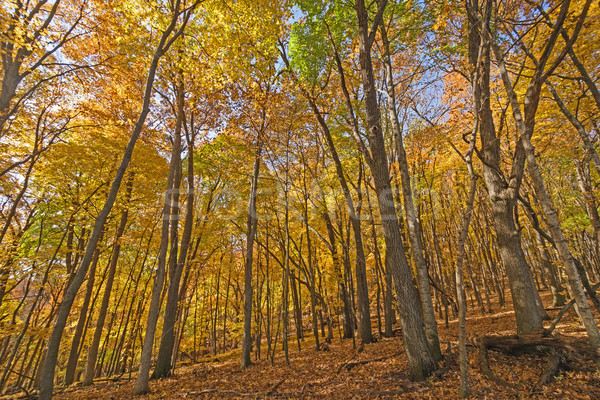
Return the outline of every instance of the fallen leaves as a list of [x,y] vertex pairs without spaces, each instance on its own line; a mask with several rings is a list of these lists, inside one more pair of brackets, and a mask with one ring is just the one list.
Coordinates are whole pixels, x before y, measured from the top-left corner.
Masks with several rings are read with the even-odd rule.
[[[383,338],[376,343],[366,345],[361,353],[353,349],[351,340],[333,341],[328,352],[315,352],[313,338],[304,339],[301,353],[290,340],[290,365],[285,365],[282,354],[276,354],[273,366],[267,360],[260,360],[243,372],[239,367],[239,354],[235,352],[219,357],[219,362],[182,366],[177,368],[175,377],[151,382],[151,393],[136,399],[144,400],[184,398],[188,399],[285,398],[319,399],[386,398],[417,399],[458,399],[459,378],[456,357],[450,357],[450,364],[440,369],[441,373],[423,382],[410,382],[401,335],[390,338]],[[496,375],[513,384],[515,388],[509,388],[491,381],[480,371],[477,347],[469,346],[469,388],[472,399],[596,399],[600,398],[600,380],[593,361],[585,357],[568,357],[564,360],[569,369],[560,373],[543,386],[537,384],[541,374],[548,366],[548,355],[530,354],[509,355],[490,349],[489,354],[490,367]],[[54,396],[58,400],[103,400],[131,398],[133,381],[101,382],[89,388],[71,388]],[[506,309],[496,314],[477,315],[468,319],[467,333],[472,337],[495,333],[514,334],[514,315]],[[457,351],[456,321],[451,321],[448,327],[439,322],[440,342],[455,355]],[[557,329],[562,334],[577,332],[579,328],[575,321],[575,312],[571,309]],[[559,311],[549,310],[553,317]]]

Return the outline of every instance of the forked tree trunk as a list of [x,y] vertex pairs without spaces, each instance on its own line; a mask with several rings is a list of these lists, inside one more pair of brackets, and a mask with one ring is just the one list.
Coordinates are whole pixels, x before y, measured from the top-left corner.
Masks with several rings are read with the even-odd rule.
[[363,152],[373,175],[386,244],[387,252],[390,256],[390,265],[399,302],[400,317],[403,328],[404,343],[407,353],[411,377],[415,380],[422,380],[429,376],[436,367],[436,362],[429,348],[412,281],[411,271],[406,258],[392,192],[390,185],[390,178],[378,104],[371,57],[371,49],[375,36],[376,30],[382,17],[386,2],[381,2],[373,25],[375,29],[369,31],[368,14],[363,0],[356,0],[355,9],[358,21],[359,39],[359,56],[362,84],[365,93],[367,125],[370,153],[364,148]]
[[[543,328],[542,320],[536,300],[536,288],[521,245],[521,236],[515,224],[514,213],[516,199],[522,180],[525,157],[523,146],[517,143],[515,150],[510,179],[506,180],[498,171],[502,171],[500,164],[500,142],[497,137],[491,108],[490,73],[490,41],[484,40],[481,44],[482,48],[480,78],[474,85],[474,102],[480,114],[480,129],[482,149],[478,154],[483,162],[483,171],[488,191],[500,255],[507,273],[514,306],[518,334],[524,334]],[[478,8],[477,1],[471,1],[466,3],[469,16],[469,60],[472,66],[476,68],[477,56],[480,46],[482,31],[487,28],[492,10],[492,1],[487,1],[482,6],[482,11]]]
[[[528,91],[525,102],[525,114],[523,115],[507,71],[504,64],[504,59],[499,46],[493,45],[495,56],[498,61],[504,85],[510,100],[514,118],[521,137],[521,142],[526,154],[528,171],[552,237],[565,268],[572,293],[575,300],[579,315],[582,320],[587,332],[592,346],[600,349],[600,332],[589,307],[577,268],[576,263],[571,253],[557,217],[549,198],[537,162],[534,149],[530,141],[534,130],[534,117],[539,99],[540,88],[543,83],[543,78],[538,78],[536,73],[532,79],[532,84],[538,87]],[[536,70],[543,68],[543,64],[538,64]]]

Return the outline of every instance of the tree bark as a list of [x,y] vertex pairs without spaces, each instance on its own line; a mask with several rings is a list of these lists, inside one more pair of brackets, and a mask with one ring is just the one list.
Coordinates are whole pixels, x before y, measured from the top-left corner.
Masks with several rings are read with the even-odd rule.
[[529,86],[525,97],[524,112],[523,115],[504,63],[504,57],[498,45],[492,43],[495,55],[498,62],[504,86],[510,100],[513,113],[520,136],[520,142],[526,154],[528,171],[532,181],[534,189],[538,198],[553,240],[567,272],[568,279],[579,314],[582,319],[590,340],[591,345],[598,349],[600,345],[600,332],[589,307],[575,262],[562,231],[556,214],[551,204],[536,160],[534,147],[531,142],[531,137],[534,131],[535,118],[541,87],[545,81],[544,65],[543,61],[536,61],[536,70]]
[[417,286],[422,308],[423,319],[425,326],[425,331],[431,352],[436,362],[442,359],[436,320],[433,306],[429,281],[428,267],[424,256],[420,225],[415,213],[411,183],[406,154],[403,142],[403,137],[396,107],[396,99],[389,42],[385,26],[382,19],[380,26],[383,45],[383,61],[386,80],[387,106],[395,141],[400,175],[402,186],[402,191],[404,210],[408,227],[410,246],[417,275]]
[[434,358],[429,348],[412,281],[411,271],[407,261],[390,184],[390,178],[378,104],[371,57],[371,49],[378,26],[386,4],[385,0],[380,3],[371,32],[368,27],[368,14],[363,0],[356,0],[355,9],[358,21],[360,74],[365,95],[368,138],[371,152],[364,154],[373,175],[386,244],[387,252],[390,256],[390,265],[398,298],[401,299],[399,309],[403,330],[404,343],[407,353],[411,377],[415,380],[422,380],[429,376],[436,366]]
[[[253,298],[252,289],[252,275],[253,255],[254,239],[256,234],[258,219],[257,221],[256,202],[257,191],[262,145],[262,140],[260,132],[256,144],[256,148],[250,192],[248,203],[246,241],[246,262],[244,274],[244,326],[242,344],[241,369],[246,369],[251,363],[250,357],[252,344],[251,326],[252,322],[252,302]],[[264,117],[263,119],[263,128],[264,126]]]
[[[518,334],[525,334],[543,328],[542,319],[536,301],[536,291],[532,276],[521,245],[521,236],[515,224],[514,213],[516,199],[522,180],[525,158],[524,150],[520,142],[516,144],[509,180],[505,178],[500,165],[500,142],[496,134],[490,100],[490,40],[484,40],[481,61],[481,74],[478,83],[473,84],[475,107],[479,108],[482,149],[478,154],[483,162],[483,171],[489,196],[499,251],[509,279],[515,312]],[[491,1],[486,1],[480,13],[476,1],[471,1],[466,4],[469,15],[469,58],[472,66],[476,67],[478,49],[483,31],[487,30],[492,10]]]
[[40,400],[51,400],[54,384],[54,372],[57,361],[61,338],[74,300],[80,287],[84,280],[86,275],[106,220],[114,204],[126,170],[131,160],[135,144],[144,126],[145,121],[150,109],[150,100],[155,76],[160,58],[169,48],[172,43],[181,35],[193,8],[188,10],[179,29],[175,30],[176,25],[180,14],[179,10],[180,0],[177,0],[174,13],[169,25],[165,30],[162,35],[157,48],[153,55],[146,81],[142,108],[131,135],[115,177],[111,185],[108,197],[96,220],[83,257],[71,284],[66,291],[59,307],[53,329],[48,342],[46,355],[40,381],[40,391],[39,396]]

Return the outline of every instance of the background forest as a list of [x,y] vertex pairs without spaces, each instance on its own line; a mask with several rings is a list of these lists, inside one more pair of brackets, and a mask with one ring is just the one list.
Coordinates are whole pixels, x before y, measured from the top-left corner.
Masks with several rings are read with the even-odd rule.
[[[243,370],[259,360],[289,364],[291,347],[311,346],[320,352],[344,338],[361,347],[385,337],[401,335],[408,377],[417,382],[436,373],[446,352],[437,329],[455,321],[453,345],[460,355],[460,396],[467,396],[467,317],[510,311],[510,337],[520,345],[543,345],[600,357],[597,284],[600,280],[600,160],[598,153],[600,102],[600,5],[590,0],[340,1],[118,0],[4,0],[0,13],[0,391],[8,396],[39,391],[39,399],[51,399],[54,388],[123,375],[135,380],[134,394],[149,392],[149,379],[171,376],[177,365],[236,350],[237,363]],[[563,339],[554,331],[567,306],[574,306],[574,317],[583,328],[579,338]],[[508,346],[488,339],[479,341],[481,349]],[[563,310],[550,325],[547,309]]]

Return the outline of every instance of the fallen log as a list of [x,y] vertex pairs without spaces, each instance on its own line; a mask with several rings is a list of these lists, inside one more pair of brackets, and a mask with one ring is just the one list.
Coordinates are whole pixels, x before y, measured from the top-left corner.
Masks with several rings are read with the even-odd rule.
[[516,353],[528,351],[537,351],[536,346],[544,346],[572,351],[595,358],[600,356],[600,350],[593,347],[589,342],[570,337],[550,335],[545,331],[522,335],[495,336],[497,335],[483,336],[478,339],[479,347],[483,346],[488,349],[493,349],[507,353]]

